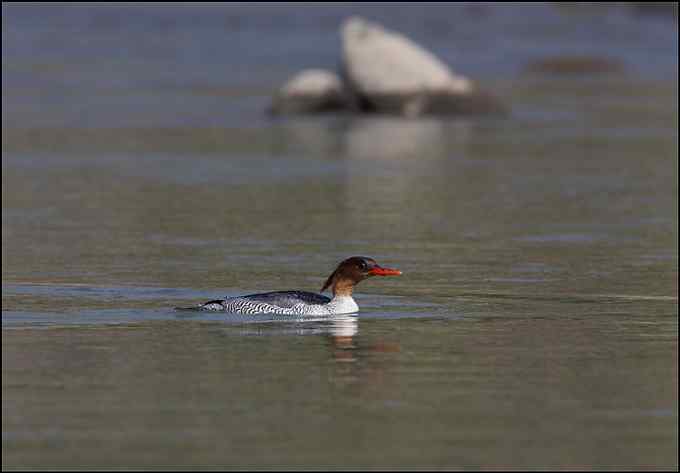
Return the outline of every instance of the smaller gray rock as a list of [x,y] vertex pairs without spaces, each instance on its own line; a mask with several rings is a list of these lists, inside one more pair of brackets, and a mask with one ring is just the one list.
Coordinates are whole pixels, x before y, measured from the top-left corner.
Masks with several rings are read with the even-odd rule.
[[275,114],[315,113],[343,109],[347,104],[347,98],[342,81],[335,73],[321,69],[308,69],[297,74],[293,77],[278,91],[273,100],[271,112]]

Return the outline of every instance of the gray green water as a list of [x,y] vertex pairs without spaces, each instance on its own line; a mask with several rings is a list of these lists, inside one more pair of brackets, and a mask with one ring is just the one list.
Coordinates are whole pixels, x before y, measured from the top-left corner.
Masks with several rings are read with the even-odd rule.
[[[677,21],[634,16],[624,9],[576,13],[551,7],[357,8],[20,8],[3,6],[2,211],[2,467],[231,467],[678,468],[678,154]],[[302,66],[333,66],[338,50],[337,26],[348,14],[358,12],[414,36],[464,72],[478,78],[512,105],[512,115],[503,119],[434,120],[335,116],[272,120],[263,113],[273,89]],[[359,316],[299,321],[173,312],[172,307],[245,292],[287,289],[317,290],[338,261],[358,253],[404,271],[403,277],[366,281],[358,289]],[[601,75],[558,76],[525,72],[525,65],[535,58],[577,53],[616,58],[625,71]]]

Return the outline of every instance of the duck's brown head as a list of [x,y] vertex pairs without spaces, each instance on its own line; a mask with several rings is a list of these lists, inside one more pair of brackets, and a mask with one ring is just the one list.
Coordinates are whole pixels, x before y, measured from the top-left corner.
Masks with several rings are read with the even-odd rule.
[[371,258],[359,256],[353,256],[341,262],[332,274],[329,276],[321,290],[321,293],[331,286],[334,295],[351,295],[354,286],[363,280],[372,276],[392,276],[401,275],[401,271],[394,269],[381,267]]

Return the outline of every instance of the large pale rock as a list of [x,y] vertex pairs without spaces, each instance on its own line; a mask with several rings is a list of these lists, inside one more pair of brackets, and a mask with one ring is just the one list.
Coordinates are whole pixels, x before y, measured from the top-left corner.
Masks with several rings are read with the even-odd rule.
[[489,94],[481,91],[471,80],[452,72],[449,67],[432,54],[401,34],[387,30],[379,25],[357,17],[352,17],[346,21],[342,27],[343,57],[343,72],[353,95],[355,106],[362,110],[392,113],[414,116],[425,114],[489,113],[503,110],[500,102]]
[[346,96],[341,79],[333,72],[321,69],[311,69],[300,72],[293,77],[277,92],[272,105],[272,113],[313,113],[343,108],[346,104]]

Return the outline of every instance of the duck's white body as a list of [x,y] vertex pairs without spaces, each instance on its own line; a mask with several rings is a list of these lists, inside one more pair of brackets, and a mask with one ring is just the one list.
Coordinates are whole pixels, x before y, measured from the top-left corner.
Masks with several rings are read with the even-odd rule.
[[199,306],[199,310],[222,311],[241,314],[305,315],[312,316],[337,315],[355,313],[359,311],[359,307],[351,296],[343,295],[335,295],[332,299],[318,294],[300,291],[281,291],[228,298],[221,300],[210,301]]

